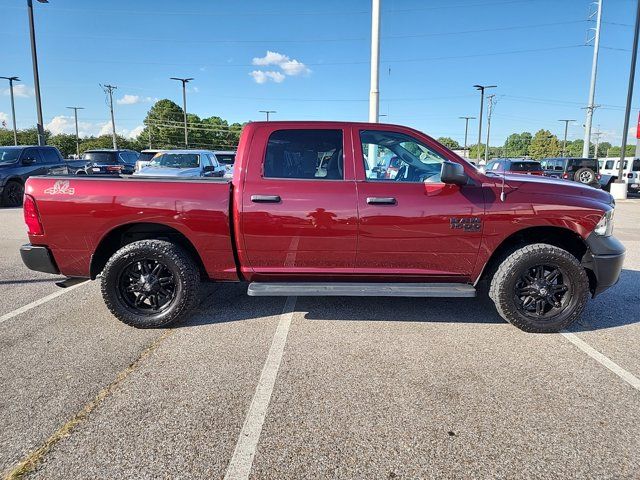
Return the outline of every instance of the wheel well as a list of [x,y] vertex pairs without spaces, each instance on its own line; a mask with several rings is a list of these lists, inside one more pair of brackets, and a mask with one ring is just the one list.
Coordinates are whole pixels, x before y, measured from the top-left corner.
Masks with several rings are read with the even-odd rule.
[[90,272],[91,279],[95,279],[102,271],[104,267],[113,254],[122,247],[135,241],[152,239],[159,240],[166,240],[181,246],[186,250],[195,262],[199,269],[200,273],[202,279],[206,279],[207,275],[203,262],[194,246],[184,235],[174,228],[162,224],[150,223],[137,223],[120,226],[114,229],[104,236],[98,245],[91,259]]
[[25,182],[22,178],[18,177],[11,177],[13,178],[9,178],[6,183],[14,182],[23,185],[25,184]]
[[[568,229],[560,227],[531,227],[519,231],[506,238],[493,253],[486,265],[478,282],[485,280],[490,281],[498,267],[504,259],[516,250],[526,245],[537,243],[546,243],[563,249],[574,255],[580,262],[587,249],[585,242],[579,235]],[[591,283],[593,278],[589,277]],[[591,272],[587,268],[587,273]]]

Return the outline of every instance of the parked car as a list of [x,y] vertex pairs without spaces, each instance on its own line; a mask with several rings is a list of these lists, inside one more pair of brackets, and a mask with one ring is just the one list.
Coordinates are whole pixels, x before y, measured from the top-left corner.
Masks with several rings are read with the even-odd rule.
[[233,175],[234,165],[236,157],[236,151],[219,151],[217,150],[213,152],[215,156],[219,163],[225,167],[225,178],[231,178]]
[[484,168],[485,171],[490,171],[500,173],[523,174],[544,176],[544,172],[539,161],[508,158],[500,158],[489,161]]
[[[623,179],[628,185],[628,192],[637,193],[640,191],[640,159],[635,159],[632,157],[624,159],[623,168]],[[607,158],[599,160],[600,168],[600,172],[603,177],[607,176],[606,182],[603,182],[603,188],[608,189],[611,183],[617,180],[619,172],[620,162],[620,158]]]
[[135,164],[135,170],[136,172],[148,165],[151,160],[156,154],[163,152],[167,150],[153,149],[145,149],[140,152],[138,159]]
[[63,174],[68,174],[69,172],[66,162],[56,147],[48,146],[9,146],[0,148],[0,205],[13,207],[22,205],[25,181],[32,175]]
[[540,160],[545,176],[574,181],[597,188],[601,187],[600,182],[601,176],[599,172],[599,165],[597,159],[593,158],[545,158]]
[[85,151],[82,155],[82,159],[85,163],[85,167],[75,172],[79,175],[102,175],[133,174],[136,162],[139,156],[138,152],[126,149],[94,149]]
[[[395,125],[341,122],[251,122],[242,129],[234,179],[190,177],[175,179],[137,176],[91,180],[70,176],[28,178],[24,210],[30,243],[20,248],[24,263],[33,270],[94,279],[99,275],[105,304],[119,320],[136,327],[163,327],[179,320],[197,303],[200,281],[248,281],[249,296],[346,296],[473,297],[484,283],[502,318],[529,332],[555,332],[568,327],[580,317],[590,296],[598,295],[618,281],[626,251],[612,235],[614,204],[611,194],[578,183],[526,175],[483,174],[430,137],[413,129]],[[372,166],[391,152],[403,162],[394,179],[372,173]]]
[[170,150],[155,155],[147,166],[143,167],[140,171],[135,172],[134,175],[139,175],[159,177],[223,177],[226,171],[225,167],[218,162],[213,152],[206,150]]

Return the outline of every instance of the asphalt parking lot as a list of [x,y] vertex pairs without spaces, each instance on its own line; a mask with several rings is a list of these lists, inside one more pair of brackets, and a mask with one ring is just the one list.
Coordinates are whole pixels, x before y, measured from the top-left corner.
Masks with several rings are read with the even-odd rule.
[[254,478],[640,478],[640,209],[640,198],[618,203],[615,233],[628,248],[625,269],[618,285],[590,303],[580,324],[570,334],[528,335],[503,322],[487,299],[265,298],[245,296],[246,285],[207,285],[196,313],[175,329],[142,331],[125,326],[109,315],[94,281],[66,291],[55,286],[50,275],[31,272],[22,265],[17,248],[26,241],[20,209],[0,209],[0,473],[38,478],[241,478],[248,473]]

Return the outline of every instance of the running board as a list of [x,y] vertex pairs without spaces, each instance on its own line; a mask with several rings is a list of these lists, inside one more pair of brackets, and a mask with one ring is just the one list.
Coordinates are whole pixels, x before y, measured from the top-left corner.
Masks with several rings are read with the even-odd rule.
[[456,283],[362,283],[340,282],[253,282],[248,285],[248,296],[381,296],[404,297],[476,297],[476,290],[473,285]]

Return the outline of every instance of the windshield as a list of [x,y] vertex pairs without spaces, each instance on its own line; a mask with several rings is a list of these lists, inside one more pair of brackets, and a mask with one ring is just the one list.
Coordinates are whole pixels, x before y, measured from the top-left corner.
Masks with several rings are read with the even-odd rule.
[[117,162],[114,161],[114,154],[110,152],[86,152],[82,155],[82,159],[85,160],[97,163],[108,163],[112,164]]
[[513,171],[541,171],[542,169],[540,163],[536,162],[512,162],[510,170]]
[[15,163],[20,155],[21,151],[20,149],[12,148],[0,148],[0,164],[8,164]]
[[146,162],[152,160],[152,159],[156,154],[157,156],[157,152],[141,152],[139,158],[138,156],[138,161],[142,161]]
[[227,154],[215,153],[215,155],[220,164],[227,165],[233,165],[235,161],[235,154]]
[[195,168],[199,166],[199,154],[182,154],[160,153],[155,156],[148,165],[153,167],[176,168]]

